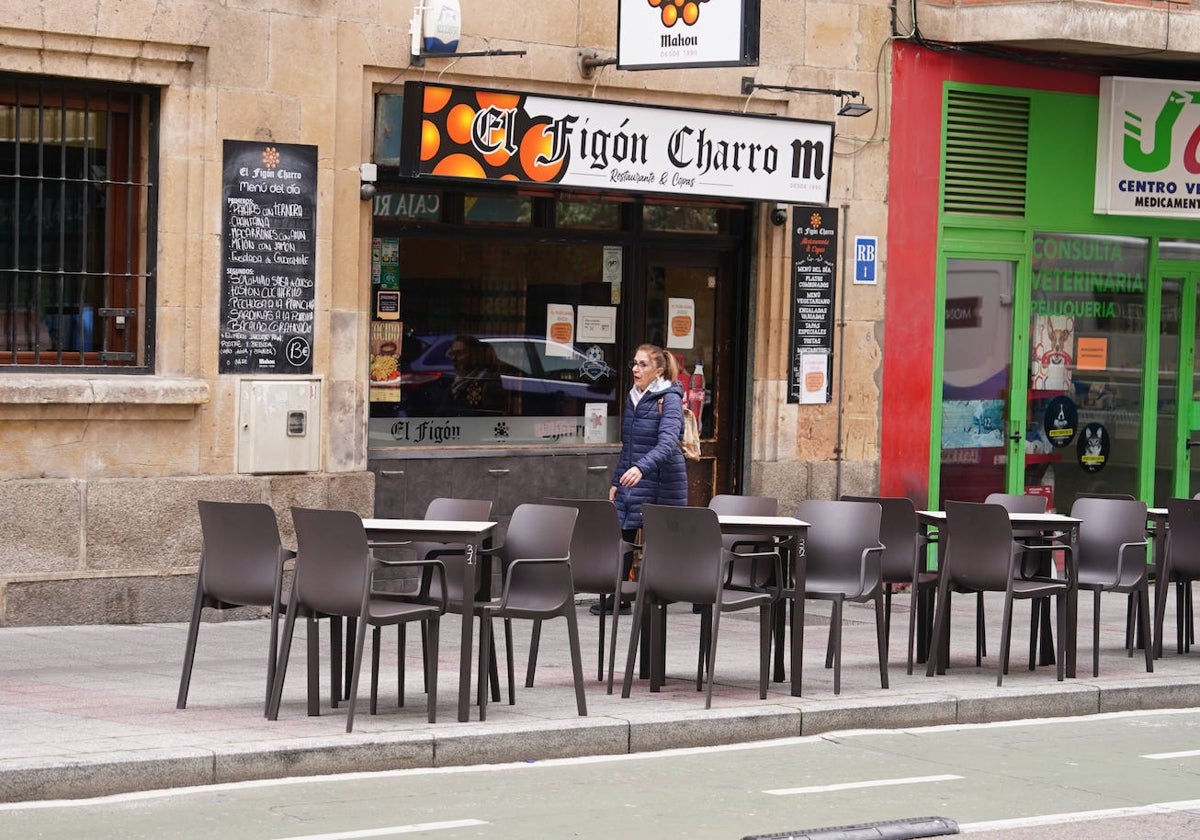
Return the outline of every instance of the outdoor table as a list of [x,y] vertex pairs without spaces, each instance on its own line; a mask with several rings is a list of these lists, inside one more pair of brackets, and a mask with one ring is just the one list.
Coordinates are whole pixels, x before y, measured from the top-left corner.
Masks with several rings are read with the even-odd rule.
[[[462,573],[461,588],[464,597],[460,660],[460,676],[458,706],[458,720],[463,723],[469,719],[475,596],[480,582],[489,583],[491,572],[490,554],[480,551],[482,544],[490,535],[497,523],[488,521],[466,521],[411,519],[386,519],[373,518],[362,520],[369,541],[384,542],[418,541],[465,545],[465,562],[458,568]],[[468,596],[472,599],[470,605],[464,601]],[[486,690],[486,686],[481,685],[480,690]],[[447,574],[453,573],[450,567]]]
[[[1078,528],[1083,519],[1055,513],[1024,513],[1008,511],[1009,519],[1014,530],[1037,530],[1046,535],[1065,534],[1071,551],[1067,552],[1068,564],[1067,572],[1068,588],[1066,602],[1067,606],[1064,673],[1067,678],[1076,677],[1076,647],[1078,600],[1076,551],[1078,540]],[[1050,629],[1048,608],[1041,613],[1042,638],[1041,659],[1042,664],[1053,664],[1053,645],[1050,639]],[[918,512],[918,521],[923,525],[944,528],[946,521],[946,512],[938,510],[922,510]],[[943,564],[947,540],[940,538],[938,542],[939,568]],[[940,666],[944,670],[946,657],[940,658]]]

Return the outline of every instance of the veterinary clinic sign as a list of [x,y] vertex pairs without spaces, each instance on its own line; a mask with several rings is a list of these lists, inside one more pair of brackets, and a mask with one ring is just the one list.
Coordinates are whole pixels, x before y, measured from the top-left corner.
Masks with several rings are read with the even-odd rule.
[[1200,81],[1180,81],[1105,77],[1101,79],[1098,128],[1098,149],[1094,209],[1097,213],[1147,216],[1200,218]]
[[618,0],[617,67],[623,70],[635,70],[758,65],[760,0]]
[[611,191],[667,194],[678,197],[709,197],[824,205],[829,199],[833,123],[647,106],[411,82],[405,85],[400,167],[402,174],[417,177],[504,181]]

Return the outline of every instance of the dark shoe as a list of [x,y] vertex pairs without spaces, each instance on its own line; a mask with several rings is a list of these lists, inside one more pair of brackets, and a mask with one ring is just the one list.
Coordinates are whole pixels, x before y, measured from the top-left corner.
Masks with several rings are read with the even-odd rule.
[[[611,614],[611,597],[605,597],[599,602],[590,606],[589,612],[594,615],[599,615],[603,612],[605,614]],[[619,615],[631,615],[631,605],[627,602],[621,602],[619,609]]]

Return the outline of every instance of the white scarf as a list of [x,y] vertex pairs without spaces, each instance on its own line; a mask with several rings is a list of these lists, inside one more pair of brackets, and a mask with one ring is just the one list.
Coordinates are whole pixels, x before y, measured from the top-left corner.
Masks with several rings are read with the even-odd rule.
[[646,390],[639,390],[636,385],[631,388],[629,394],[632,405],[635,408],[643,397],[649,393],[657,393],[670,387],[672,383],[667,380],[663,377],[659,376],[648,386]]

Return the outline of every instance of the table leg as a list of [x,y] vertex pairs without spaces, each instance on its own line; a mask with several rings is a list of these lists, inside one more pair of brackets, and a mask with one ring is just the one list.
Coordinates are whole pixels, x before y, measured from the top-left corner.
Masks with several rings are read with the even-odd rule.
[[1069,565],[1069,584],[1066,600],[1067,605],[1065,651],[1065,678],[1076,678],[1077,629],[1078,617],[1078,589],[1077,585],[1078,567],[1076,554],[1078,538],[1078,525],[1073,525],[1070,530],[1070,538],[1069,542],[1070,550],[1067,554],[1066,561]]
[[[802,669],[804,637],[806,562],[805,543],[801,537],[794,537],[791,553],[792,561],[784,575],[792,577],[794,597],[792,605],[791,628],[791,696],[800,697],[802,692]],[[781,607],[786,605],[786,600],[780,600]]]
[[464,722],[468,721],[471,693],[473,634],[475,614],[474,602],[477,549],[478,545],[473,542],[468,542],[465,547],[464,563],[460,567],[462,571],[461,591],[463,595],[463,612],[461,626],[460,675],[458,706],[458,721]]

